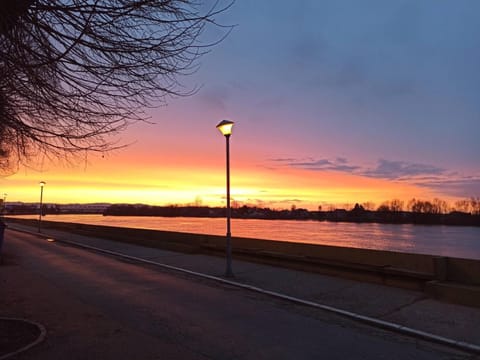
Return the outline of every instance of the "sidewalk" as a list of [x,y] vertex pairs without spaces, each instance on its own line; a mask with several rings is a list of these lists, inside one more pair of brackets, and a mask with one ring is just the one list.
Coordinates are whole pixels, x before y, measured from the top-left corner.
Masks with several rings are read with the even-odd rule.
[[[234,281],[243,284],[296,298],[383,321],[396,324],[450,339],[480,346],[480,333],[477,328],[480,323],[480,308],[476,308],[444,303],[429,298],[422,292],[402,289],[317,274],[298,271],[243,261],[239,261],[233,258]],[[225,267],[225,258],[198,254],[188,254],[156,249],[67,233],[45,228],[43,235],[58,241],[74,242],[170,266],[219,278],[223,278]],[[12,223],[8,229],[36,232],[36,228]],[[9,236],[14,236],[15,232],[10,232]]]

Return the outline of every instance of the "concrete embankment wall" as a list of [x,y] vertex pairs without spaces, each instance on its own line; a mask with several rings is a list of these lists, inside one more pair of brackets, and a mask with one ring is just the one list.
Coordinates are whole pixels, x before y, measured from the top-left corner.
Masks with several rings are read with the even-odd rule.
[[[480,306],[480,260],[474,260],[419,254],[341,247],[245,238],[233,237],[232,242],[234,257],[245,258],[255,261],[298,269],[348,277],[356,279],[384,283],[390,285],[425,290],[437,297],[442,297],[457,302]],[[51,228],[79,234],[146,246],[191,253],[208,253],[223,256],[225,249],[225,236],[220,236],[175,232],[70,223],[53,222],[42,220],[42,228]],[[15,222],[36,226],[37,220],[9,218],[6,222]],[[454,296],[445,293],[445,282],[450,284],[448,288],[457,287]],[[465,297],[472,297],[472,288],[479,298],[465,299]],[[458,287],[462,288],[462,299],[458,300],[459,295]]]

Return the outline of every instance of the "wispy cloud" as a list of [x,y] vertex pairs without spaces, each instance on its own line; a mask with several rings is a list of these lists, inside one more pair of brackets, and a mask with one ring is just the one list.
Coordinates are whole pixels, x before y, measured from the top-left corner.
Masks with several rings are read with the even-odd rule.
[[286,198],[288,199],[283,198],[266,200],[266,199],[253,198],[249,198],[242,202],[242,204],[243,204],[251,206],[256,206],[262,208],[266,207],[287,206],[298,204],[300,204],[304,202],[304,200],[297,198]]
[[294,168],[300,168],[315,171],[334,171],[379,179],[383,179],[403,182],[431,189],[443,193],[454,196],[480,196],[480,175],[466,175],[451,171],[434,165],[403,161],[379,159],[375,166],[369,166],[351,163],[349,160],[343,157],[338,157],[334,159],[322,158],[317,159],[313,158],[296,158],[284,157],[269,160],[279,166],[286,166]]
[[474,197],[480,197],[480,176],[475,177],[469,176],[464,177],[458,176],[451,178],[436,178],[426,179],[421,181],[417,181],[415,184],[419,186],[425,187],[436,190],[443,193],[453,196]]
[[391,179],[391,180],[415,177],[417,176],[432,175],[442,175],[446,173],[446,169],[431,165],[407,162],[403,161],[394,161],[383,159],[379,159],[375,168],[362,171],[362,175],[377,178]]
[[430,189],[447,195],[468,197],[473,196],[480,196],[480,174],[474,175],[465,175],[457,172],[449,171],[446,169],[431,165],[405,162],[401,161],[392,161],[381,159],[375,168],[366,170],[363,175],[372,177],[405,182],[418,186]]
[[354,165],[350,165],[347,159],[343,158],[337,158],[332,160],[328,159],[320,159],[316,160],[313,158],[300,159],[290,158],[282,158],[278,159],[272,159],[272,161],[286,165],[291,167],[300,168],[317,171],[331,171],[350,172],[354,172],[359,170],[361,166]]
[[349,160],[343,157],[338,157],[334,159],[322,158],[318,159],[312,158],[299,159],[293,158],[282,158],[270,159],[270,161],[281,165],[318,171],[336,171],[356,174],[370,177],[394,180],[400,180],[408,178],[412,178],[422,176],[437,176],[446,174],[448,170],[432,165],[400,161],[396,161],[383,159],[379,159],[374,167],[356,164],[351,163]]
[[287,163],[285,164],[292,163],[298,161],[298,159],[294,158],[273,158],[268,160],[269,162],[280,163]]

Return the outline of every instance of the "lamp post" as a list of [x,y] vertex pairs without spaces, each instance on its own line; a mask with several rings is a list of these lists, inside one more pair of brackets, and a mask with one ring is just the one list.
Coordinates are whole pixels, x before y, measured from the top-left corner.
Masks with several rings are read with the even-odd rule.
[[6,203],[7,193],[4,193],[1,212],[1,216],[3,219],[6,209]]
[[43,195],[43,189],[46,183],[43,181],[42,180],[39,184],[40,186],[40,202],[39,213],[38,230],[39,234],[41,231],[41,227],[42,213]]
[[227,120],[223,120],[215,127],[226,137],[226,212],[227,222],[226,245],[226,270],[225,277],[234,277],[232,269],[232,258],[231,235],[231,219],[230,196],[230,159],[229,140],[231,135],[234,122]]

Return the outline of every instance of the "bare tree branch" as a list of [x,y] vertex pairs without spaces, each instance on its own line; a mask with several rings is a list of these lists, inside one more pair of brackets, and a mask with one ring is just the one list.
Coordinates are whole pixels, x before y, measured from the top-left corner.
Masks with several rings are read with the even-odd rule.
[[[214,17],[229,8],[231,3],[221,7],[215,1],[210,9],[202,11],[203,4],[188,0],[4,0],[0,4],[0,169],[10,169],[15,162],[27,162],[33,153],[43,153],[52,156],[62,156],[89,151],[106,151],[119,146],[110,138],[132,122],[146,119],[145,108],[165,103],[168,97],[189,95],[196,90],[184,91],[177,78],[195,71],[198,59],[216,43],[204,44],[199,40],[207,25],[219,26]],[[229,27],[223,32],[228,35]]]

